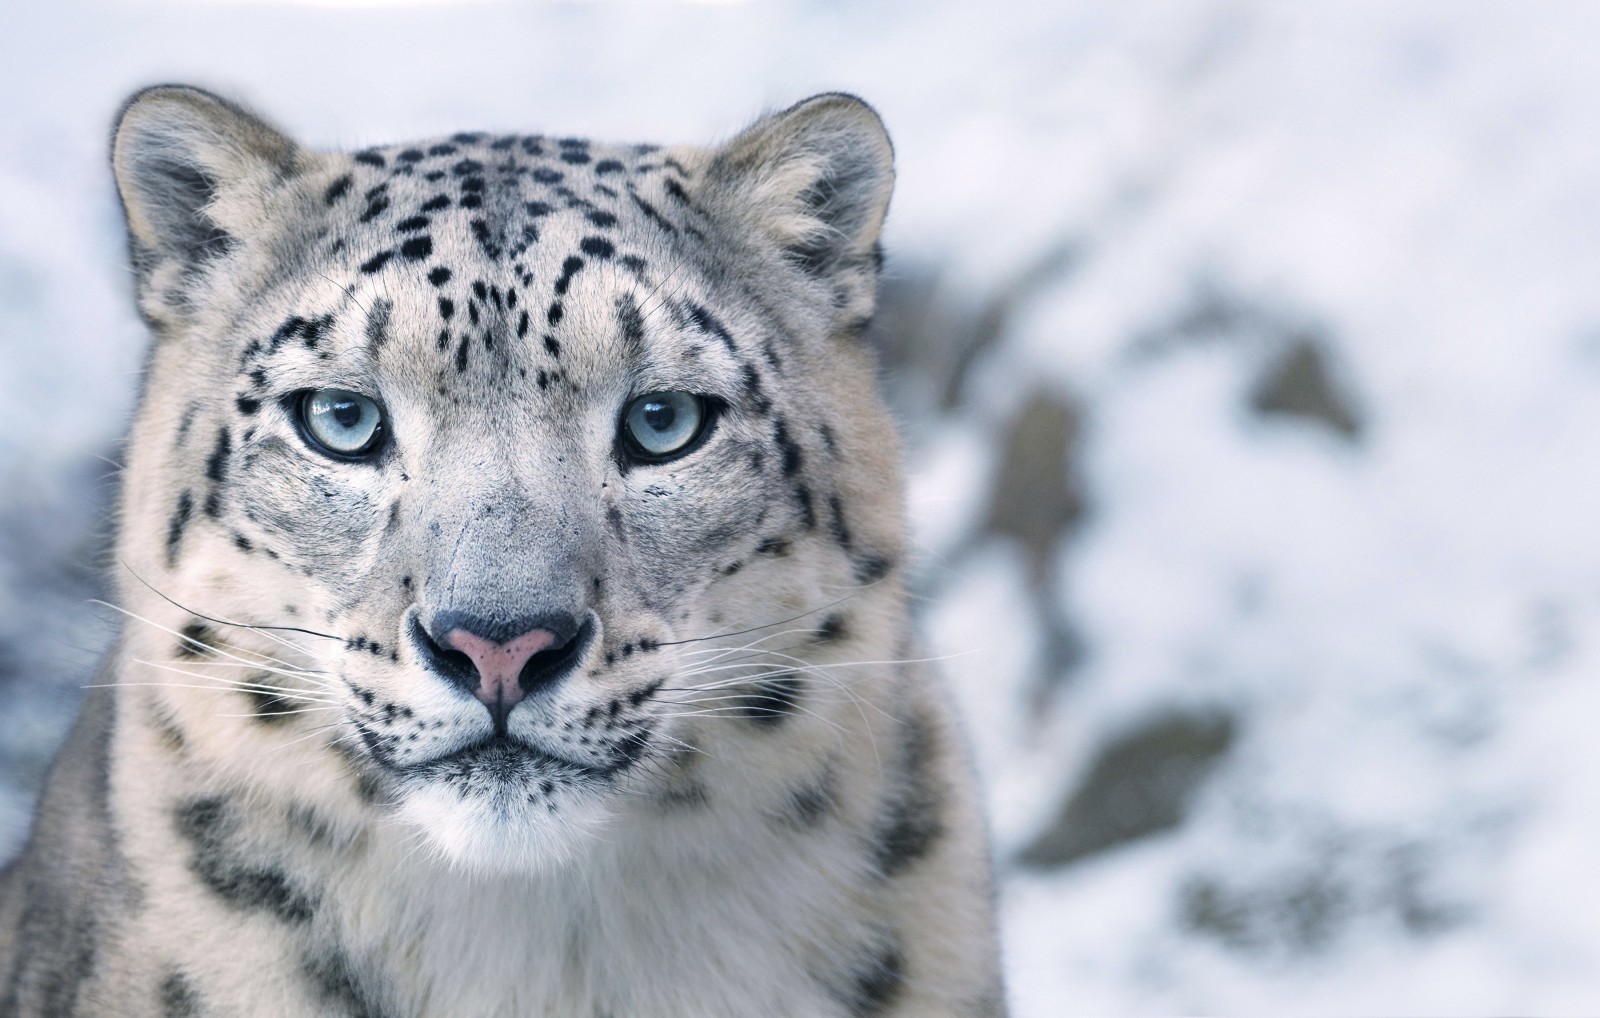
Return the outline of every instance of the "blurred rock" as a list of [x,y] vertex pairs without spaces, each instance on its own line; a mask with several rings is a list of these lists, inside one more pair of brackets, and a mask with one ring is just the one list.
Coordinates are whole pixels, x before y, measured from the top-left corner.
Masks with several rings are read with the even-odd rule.
[[1230,715],[1218,712],[1164,713],[1112,740],[1099,751],[1078,788],[1071,792],[1049,826],[1018,856],[1021,863],[1035,867],[1059,867],[1107,850],[1181,825],[1197,790],[1234,743],[1237,725]]
[[1085,496],[1075,466],[1079,457],[1082,413],[1078,403],[1057,391],[1040,387],[1032,392],[1009,424],[991,485],[988,506],[977,536],[998,536],[1016,542],[1023,551],[1029,570],[1029,587],[1042,640],[1043,655],[1030,709],[1042,709],[1050,690],[1080,662],[1083,655],[1083,641],[1059,609],[1062,602],[1058,564],[1062,546],[1085,517]]
[[1297,418],[1326,426],[1346,439],[1355,440],[1361,436],[1362,426],[1347,395],[1339,391],[1330,375],[1326,355],[1318,338],[1306,336],[1296,339],[1270,363],[1250,394],[1249,403],[1253,411],[1264,417],[1281,416]]
[[1213,281],[1198,283],[1188,303],[1166,322],[1137,337],[1128,348],[1128,360],[1135,365],[1148,364],[1189,348],[1228,344],[1263,360],[1247,399],[1250,408],[1257,416],[1293,418],[1323,426],[1351,442],[1360,439],[1364,428],[1355,397],[1341,385],[1332,364],[1334,341],[1307,316],[1285,309],[1273,300],[1251,299]]
[[1141,364],[1162,359],[1187,348],[1227,342],[1247,342],[1272,331],[1272,318],[1263,306],[1211,281],[1204,280],[1196,284],[1188,302],[1169,319],[1134,338],[1126,350],[1130,363]]
[[1035,389],[1010,424],[994,479],[983,530],[1012,538],[1025,549],[1037,583],[1052,570],[1059,541],[1083,518],[1084,496],[1070,465],[1075,458],[1081,430],[1079,409],[1062,394],[1046,389]]
[[1288,955],[1323,953],[1361,920],[1384,923],[1420,938],[1454,929],[1470,917],[1468,910],[1439,887],[1433,877],[1438,862],[1427,847],[1416,843],[1386,843],[1380,835],[1362,837],[1335,839],[1273,865],[1234,867],[1191,877],[1179,889],[1178,914],[1183,927],[1240,952]]
[[942,406],[951,411],[960,406],[966,380],[978,360],[1001,342],[1011,322],[1023,307],[1081,264],[1084,252],[1082,243],[1069,237],[1047,249],[1027,263],[1005,283],[994,291],[975,320],[969,341],[961,345],[943,395]]

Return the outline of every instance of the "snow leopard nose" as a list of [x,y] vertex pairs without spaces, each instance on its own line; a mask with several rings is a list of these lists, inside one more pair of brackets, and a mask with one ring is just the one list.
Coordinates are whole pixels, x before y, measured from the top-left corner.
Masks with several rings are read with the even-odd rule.
[[549,616],[510,624],[493,623],[456,612],[440,612],[426,628],[418,619],[413,619],[413,635],[423,661],[443,677],[475,696],[490,710],[497,731],[503,732],[509,712],[529,694],[557,683],[573,669],[585,645],[592,626],[569,615]]

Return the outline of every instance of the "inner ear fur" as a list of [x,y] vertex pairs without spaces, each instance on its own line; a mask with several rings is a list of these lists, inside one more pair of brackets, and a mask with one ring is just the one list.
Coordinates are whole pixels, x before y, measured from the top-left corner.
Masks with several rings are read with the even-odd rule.
[[814,275],[831,276],[844,269],[877,265],[877,243],[894,183],[893,148],[882,120],[869,104],[852,95],[826,92],[756,122],[715,153],[707,171],[706,190],[738,225],[770,238],[792,261]]
[[267,217],[266,191],[294,173],[302,155],[298,146],[250,111],[200,89],[184,86],[158,86],[136,93],[125,105],[116,124],[112,154],[113,169],[134,248],[136,264],[143,274],[169,258],[191,268],[229,249],[235,239],[263,226]]

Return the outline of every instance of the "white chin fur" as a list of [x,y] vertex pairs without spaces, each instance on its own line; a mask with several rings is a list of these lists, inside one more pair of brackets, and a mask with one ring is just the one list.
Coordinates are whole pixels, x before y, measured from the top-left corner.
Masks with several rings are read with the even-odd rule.
[[511,801],[462,796],[450,788],[431,782],[412,786],[402,793],[398,818],[421,833],[432,857],[458,871],[485,873],[535,873],[563,867],[579,856],[579,850],[593,845],[595,837],[610,815],[600,796],[579,792],[562,795],[556,813],[550,812],[543,799],[529,804],[518,797]]

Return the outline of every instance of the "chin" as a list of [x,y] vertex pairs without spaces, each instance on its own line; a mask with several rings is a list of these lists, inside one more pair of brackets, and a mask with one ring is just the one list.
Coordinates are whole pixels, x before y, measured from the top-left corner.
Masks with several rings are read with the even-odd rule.
[[527,874],[563,868],[584,854],[611,816],[605,789],[530,775],[526,777],[485,776],[468,784],[434,778],[408,781],[399,794],[397,819],[420,833],[424,845],[434,859],[459,872],[489,874]]

